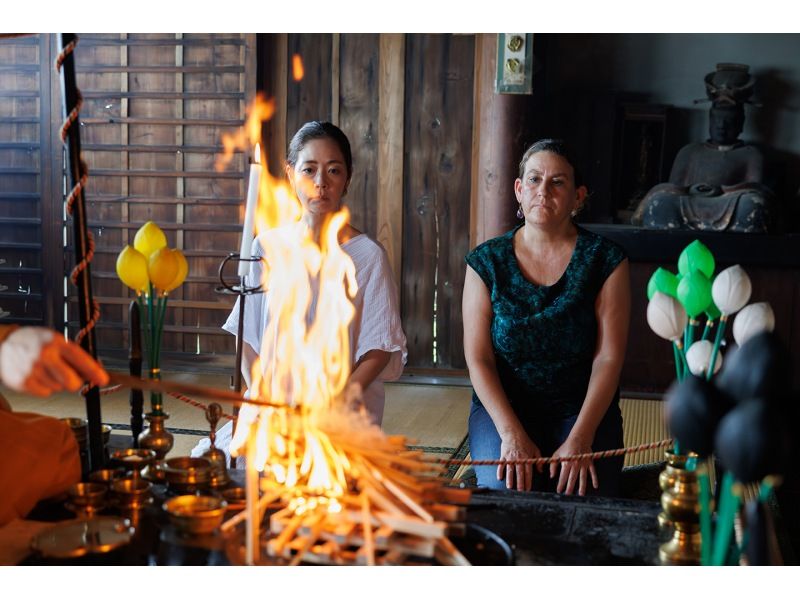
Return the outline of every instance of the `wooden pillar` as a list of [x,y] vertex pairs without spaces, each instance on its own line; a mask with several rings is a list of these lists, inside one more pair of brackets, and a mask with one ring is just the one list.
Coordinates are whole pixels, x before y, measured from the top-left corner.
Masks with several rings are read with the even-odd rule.
[[497,52],[497,34],[477,34],[475,41],[475,60],[473,136],[470,235],[470,248],[486,240],[506,232],[519,221],[516,217],[517,205],[513,188],[517,173],[517,166],[527,143],[532,141],[525,136],[525,111],[529,109],[530,96],[494,93]]
[[405,57],[405,34],[380,34],[379,65],[379,137],[377,209],[377,239],[387,251],[395,281],[400,286],[402,282],[403,195]]

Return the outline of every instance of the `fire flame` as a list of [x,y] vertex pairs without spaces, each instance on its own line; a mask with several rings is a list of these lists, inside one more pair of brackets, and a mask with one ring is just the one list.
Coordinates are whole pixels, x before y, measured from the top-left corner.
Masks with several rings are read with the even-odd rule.
[[[341,524],[351,530],[355,516],[362,534],[367,564],[376,564],[376,540],[372,526],[391,524],[398,533],[423,535],[419,543],[400,546],[400,555],[423,543],[432,557],[434,549],[461,556],[444,538],[446,523],[434,520],[427,505],[437,498],[441,482],[435,476],[441,475],[443,467],[425,461],[422,451],[409,451],[402,437],[389,437],[371,423],[365,412],[352,409],[352,401],[361,391],[348,385],[350,358],[349,324],[356,313],[352,302],[358,290],[353,262],[339,244],[339,233],[349,220],[346,208],[331,216],[317,240],[302,219],[302,208],[289,183],[273,178],[265,168],[261,175],[256,219],[265,265],[261,283],[269,292],[265,302],[268,315],[259,357],[252,369],[251,398],[263,398],[276,406],[264,407],[243,403],[230,447],[232,455],[247,454],[246,563],[257,563],[260,552],[259,528],[265,507],[277,501],[286,506],[270,517],[270,530],[277,535],[268,542],[268,554],[290,558],[290,564],[298,564],[305,555],[315,554],[312,544]],[[249,112],[245,135],[227,136],[224,142],[229,161],[237,144],[255,144],[261,133],[261,118],[274,112],[274,105],[258,97]]]
[[301,81],[304,76],[304,67],[303,63],[302,58],[299,54],[294,54],[292,58],[292,72],[294,81]]
[[[343,393],[350,373],[349,325],[355,313],[352,301],[357,291],[354,264],[339,245],[338,236],[350,217],[346,209],[337,212],[323,229],[318,244],[301,218],[302,211],[298,200],[288,182],[274,178],[266,171],[262,174],[256,216],[256,227],[264,249],[264,273],[261,283],[269,291],[267,323],[258,362],[253,366],[251,395],[287,405],[287,409],[242,406],[231,446],[232,453],[237,454],[247,442],[251,427],[255,427],[255,463],[250,464],[276,483],[312,495],[334,497],[342,494],[347,484],[345,473],[350,465],[341,451],[337,451],[320,427],[320,423]],[[251,145],[260,140],[261,119],[273,115],[274,104],[257,97],[241,135],[224,137],[223,143],[232,156],[234,144],[246,143]]]

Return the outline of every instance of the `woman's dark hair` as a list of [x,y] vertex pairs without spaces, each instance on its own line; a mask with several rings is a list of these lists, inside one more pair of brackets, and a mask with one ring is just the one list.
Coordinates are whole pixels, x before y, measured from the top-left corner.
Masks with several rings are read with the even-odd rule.
[[545,151],[553,153],[565,159],[573,169],[574,181],[575,188],[585,185],[582,175],[576,165],[576,161],[563,140],[546,138],[539,140],[534,143],[525,151],[519,164],[519,178],[522,179],[524,175],[525,166],[529,158],[534,154]]
[[317,139],[330,138],[337,144],[344,157],[348,180],[352,177],[352,154],[349,140],[342,130],[330,122],[310,121],[300,127],[291,140],[289,144],[286,160],[287,164],[293,167],[296,165],[299,153],[305,146],[310,141]]

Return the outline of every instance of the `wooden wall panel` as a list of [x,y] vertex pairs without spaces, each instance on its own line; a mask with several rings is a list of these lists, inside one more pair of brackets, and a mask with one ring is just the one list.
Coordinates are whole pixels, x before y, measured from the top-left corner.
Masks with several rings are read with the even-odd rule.
[[468,249],[474,43],[473,36],[429,35],[409,35],[406,40],[404,201],[402,293],[403,321],[409,345],[409,367],[464,368],[461,315],[461,296],[464,274],[464,256]]
[[352,34],[339,36],[339,65],[340,81],[339,85],[338,118],[339,126],[349,138],[353,155],[354,172],[345,201],[351,211],[351,219],[353,226],[369,235],[374,239],[378,238],[377,213],[378,140],[379,97],[378,88],[379,34]]
[[[311,120],[331,120],[331,80],[332,34],[288,34],[288,58],[289,62],[286,105],[286,119],[287,143],[302,124]],[[304,78],[300,81],[295,81],[292,76],[291,61],[295,54],[300,54],[304,67]]]

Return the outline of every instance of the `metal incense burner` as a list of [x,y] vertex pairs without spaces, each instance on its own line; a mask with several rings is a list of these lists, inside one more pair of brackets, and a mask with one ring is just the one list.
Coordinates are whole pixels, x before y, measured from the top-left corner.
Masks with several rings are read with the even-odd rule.
[[205,416],[210,425],[210,446],[201,456],[209,461],[211,468],[211,478],[209,484],[211,488],[221,488],[228,485],[230,480],[227,471],[227,459],[224,452],[215,446],[216,431],[218,423],[222,415],[222,407],[217,403],[210,403],[205,412]]

